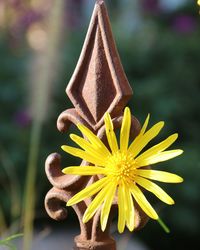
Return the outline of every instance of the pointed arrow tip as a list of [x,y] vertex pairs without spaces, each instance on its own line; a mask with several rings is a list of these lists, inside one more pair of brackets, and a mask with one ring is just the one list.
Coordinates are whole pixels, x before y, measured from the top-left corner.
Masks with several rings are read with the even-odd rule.
[[105,4],[104,1],[105,0],[96,0],[96,4],[99,5]]

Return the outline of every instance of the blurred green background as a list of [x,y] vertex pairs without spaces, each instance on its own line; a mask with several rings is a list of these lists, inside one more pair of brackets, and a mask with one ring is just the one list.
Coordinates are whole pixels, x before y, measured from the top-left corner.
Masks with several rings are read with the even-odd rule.
[[[42,222],[47,223],[51,220],[45,212],[43,202],[45,195],[51,187],[45,175],[44,168],[45,159],[51,152],[60,152],[64,159],[63,166],[70,165],[71,158],[64,155],[59,146],[68,142],[68,134],[60,134],[56,128],[56,121],[59,114],[64,110],[72,106],[65,93],[65,89],[76,65],[86,33],[94,2],[87,0],[61,0],[57,1],[43,0],[0,0],[0,202],[0,231],[1,235],[23,231],[24,224],[29,218],[34,218],[35,224]],[[171,229],[171,234],[167,235],[162,230],[154,221],[150,221],[144,229],[129,236],[138,238],[152,250],[163,249],[189,249],[189,247],[200,244],[199,234],[200,230],[200,201],[199,197],[200,183],[200,129],[200,22],[199,11],[196,1],[172,0],[107,0],[106,3],[109,11],[111,23],[116,42],[124,68],[134,93],[129,105],[134,115],[143,123],[147,113],[151,113],[151,124],[161,120],[165,121],[166,125],[158,141],[166,136],[175,132],[179,132],[179,139],[175,146],[182,148],[185,152],[183,156],[173,160],[159,165],[157,169],[168,170],[179,174],[185,179],[184,183],[179,185],[166,185],[165,189],[174,197],[176,203],[173,207],[166,206],[154,198],[152,202],[160,211],[161,217]],[[31,192],[33,196],[33,207],[26,199]],[[26,215],[27,210],[31,211],[35,204],[34,213]],[[66,224],[74,218],[69,216]]]

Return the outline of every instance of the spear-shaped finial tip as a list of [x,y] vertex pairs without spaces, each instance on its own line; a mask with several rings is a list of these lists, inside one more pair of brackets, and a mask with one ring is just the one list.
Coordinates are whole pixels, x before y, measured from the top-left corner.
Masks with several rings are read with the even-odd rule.
[[96,4],[100,5],[103,4],[104,4],[104,0],[96,0]]

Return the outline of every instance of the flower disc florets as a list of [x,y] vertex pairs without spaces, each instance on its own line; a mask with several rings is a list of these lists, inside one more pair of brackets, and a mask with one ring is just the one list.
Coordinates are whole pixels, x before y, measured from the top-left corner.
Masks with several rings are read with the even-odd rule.
[[121,184],[121,182],[125,182],[125,183],[129,182],[134,181],[134,170],[136,169],[136,165],[134,159],[131,154],[125,153],[117,152],[108,159],[108,162],[106,166],[108,173],[107,175],[114,178],[118,183],[119,184]]

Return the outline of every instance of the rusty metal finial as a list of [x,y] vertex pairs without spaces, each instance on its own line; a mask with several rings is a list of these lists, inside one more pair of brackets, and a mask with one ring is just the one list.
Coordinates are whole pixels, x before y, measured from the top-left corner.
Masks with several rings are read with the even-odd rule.
[[[103,123],[103,114],[107,111],[114,117],[120,114],[133,93],[129,84],[120,61],[113,37],[107,12],[104,2],[100,0],[96,2],[95,6],[89,27],[79,60],[73,75],[67,87],[66,91],[75,108],[75,110],[81,118],[87,122],[90,127],[95,131],[101,127]],[[58,129],[62,131],[66,131],[65,127],[66,113],[62,113],[58,120]]]
[[[105,130],[103,124],[103,117],[105,112],[109,112],[112,118],[115,129],[121,125],[123,109],[132,95],[132,91],[125,74],[115,45],[106,8],[103,0],[98,0],[96,3],[81,54],[77,65],[73,75],[67,87],[66,92],[75,108],[65,110],[58,118],[57,125],[59,131],[66,132],[71,124],[81,123],[87,126],[103,140],[105,140]],[[53,153],[46,159],[46,173],[49,180],[53,187],[47,194],[45,200],[45,206],[48,213],[54,220],[64,220],[67,216],[66,203],[70,198],[84,187],[96,181],[100,177],[78,176],[64,175],[61,171],[61,157],[58,153]],[[114,250],[116,248],[114,239],[109,235],[109,225],[104,233],[100,230],[99,211],[86,225],[81,221],[88,204],[92,201],[88,199],[73,206],[74,209],[79,219],[81,232],[75,239],[76,249]],[[135,208],[136,220],[135,228],[140,228],[146,221],[146,217],[142,211],[136,206]],[[139,132],[140,126],[136,118],[132,116],[131,136],[134,138]],[[113,203],[111,215],[118,205]],[[82,161],[81,166],[88,165],[89,163]]]

